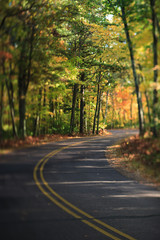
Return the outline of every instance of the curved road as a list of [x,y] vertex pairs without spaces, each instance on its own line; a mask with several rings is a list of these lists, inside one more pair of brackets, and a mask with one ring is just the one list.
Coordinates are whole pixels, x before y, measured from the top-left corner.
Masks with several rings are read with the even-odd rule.
[[126,130],[112,130],[112,135],[101,137],[78,138],[19,150],[6,155],[0,156],[0,233],[1,239],[8,240],[85,240],[108,240],[112,239],[117,240],[121,239],[140,240],[160,240],[160,192],[154,188],[137,183],[135,180],[129,179],[123,176],[109,165],[105,156],[106,147],[113,145],[122,138],[136,133],[136,131]]

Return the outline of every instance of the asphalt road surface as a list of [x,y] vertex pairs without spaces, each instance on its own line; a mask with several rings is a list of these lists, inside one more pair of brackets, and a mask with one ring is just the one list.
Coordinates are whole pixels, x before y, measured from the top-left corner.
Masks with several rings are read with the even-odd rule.
[[114,130],[111,135],[103,137],[78,138],[19,150],[6,155],[0,156],[0,240],[7,240],[101,240],[112,239],[116,240],[120,239],[141,240],[160,240],[160,192],[152,187],[141,184],[120,174],[108,164],[105,154],[106,147],[114,144],[119,140],[129,135],[135,134],[135,131],[123,130]]

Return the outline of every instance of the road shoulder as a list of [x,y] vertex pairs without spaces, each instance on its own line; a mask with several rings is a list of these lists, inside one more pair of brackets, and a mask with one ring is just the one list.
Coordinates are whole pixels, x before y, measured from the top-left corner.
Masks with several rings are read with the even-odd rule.
[[155,179],[151,177],[144,173],[145,170],[140,168],[135,168],[133,162],[132,163],[128,157],[127,159],[127,156],[124,157],[120,150],[120,146],[121,142],[122,141],[118,142],[114,145],[106,148],[106,156],[108,163],[120,173],[128,178],[133,179],[140,183],[151,186],[155,187],[158,190],[160,190],[160,183],[155,181]]

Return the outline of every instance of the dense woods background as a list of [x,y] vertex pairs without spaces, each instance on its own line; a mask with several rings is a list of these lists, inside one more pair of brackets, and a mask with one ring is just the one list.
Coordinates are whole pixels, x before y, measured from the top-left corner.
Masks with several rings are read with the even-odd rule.
[[27,135],[33,136],[56,133],[69,134],[79,133],[84,134],[98,134],[100,130],[110,128],[139,127],[140,135],[144,135],[147,130],[155,137],[159,137],[160,119],[160,107],[159,100],[160,80],[158,74],[159,70],[160,46],[160,8],[159,1],[153,0],[112,0],[74,0],[18,0],[12,1],[0,0],[0,130],[0,138],[3,139],[17,136],[22,139]]

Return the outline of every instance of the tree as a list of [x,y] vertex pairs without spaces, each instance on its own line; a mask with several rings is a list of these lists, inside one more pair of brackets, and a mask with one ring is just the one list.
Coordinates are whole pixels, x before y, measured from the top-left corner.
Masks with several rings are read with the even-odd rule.
[[[139,89],[139,84],[136,69],[134,54],[133,50],[133,46],[130,35],[129,28],[127,20],[126,6],[130,5],[131,3],[132,2],[121,0],[120,2],[116,2],[114,7],[114,3],[113,5],[110,0],[108,0],[110,6],[113,10],[114,13],[119,15],[118,16],[122,19],[126,36],[126,39],[128,46],[130,54],[131,65],[133,73],[134,80],[136,93],[137,97],[138,110],[139,122],[139,129],[140,135],[143,135],[145,130],[144,127],[144,119],[142,107],[142,102]],[[121,9],[121,13],[120,14],[116,8],[118,5]]]
[[[159,25],[156,23],[158,23],[157,21],[155,9],[156,5],[156,0],[150,0],[151,13],[152,17],[152,25],[153,43],[153,63],[154,69],[153,67],[154,75],[154,82],[157,86],[158,78],[158,44],[158,33],[157,35],[158,30],[159,29],[157,29]],[[154,88],[153,95],[153,131],[154,137],[157,137],[158,133],[157,132],[157,121],[156,119],[158,115],[157,114],[156,106],[158,102],[158,94],[157,87],[155,86]]]

